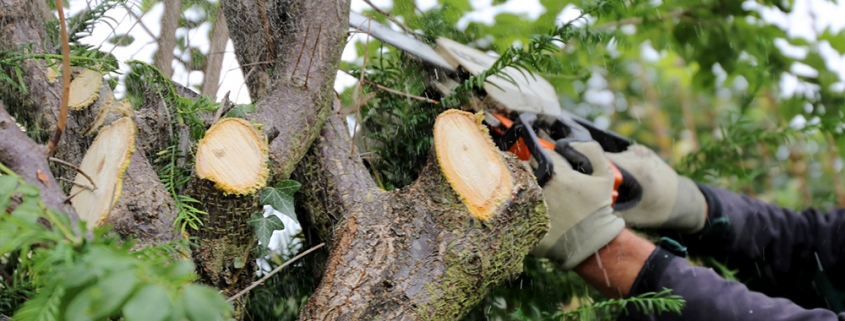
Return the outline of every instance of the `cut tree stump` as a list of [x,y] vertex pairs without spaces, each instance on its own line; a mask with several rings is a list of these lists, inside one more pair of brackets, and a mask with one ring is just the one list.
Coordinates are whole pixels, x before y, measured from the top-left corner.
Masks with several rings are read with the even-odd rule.
[[197,178],[189,182],[186,192],[200,202],[194,205],[209,214],[202,216],[203,225],[191,233],[199,237],[199,247],[194,250],[194,258],[202,281],[223,290],[226,295],[231,295],[250,284],[255,270],[251,250],[256,243],[254,232],[247,222],[252,215],[259,212],[258,191],[266,185],[268,174],[268,148],[267,141],[250,122],[237,118],[224,118],[207,131],[204,138],[199,142],[195,160]]
[[435,145],[428,162],[417,181],[404,189],[387,192],[375,189],[360,160],[349,155],[350,138],[340,116],[331,116],[305,161],[309,164],[297,175],[309,189],[323,191],[322,202],[317,195],[305,196],[306,208],[346,212],[326,214],[343,216],[336,228],[327,267],[320,285],[301,313],[300,320],[459,320],[497,285],[518,275],[522,270],[523,259],[548,230],[548,219],[540,187],[516,157],[496,149],[476,115],[451,109],[440,115],[434,125]]
[[91,180],[81,173],[77,173],[71,192],[73,205],[82,220],[87,220],[89,228],[106,224],[112,225],[117,233],[124,237],[133,236],[138,242],[138,247],[167,242],[182,237],[173,226],[177,213],[175,204],[142,152],[135,149],[136,127],[131,118],[125,117],[117,120],[102,129],[92,143],[79,167]]

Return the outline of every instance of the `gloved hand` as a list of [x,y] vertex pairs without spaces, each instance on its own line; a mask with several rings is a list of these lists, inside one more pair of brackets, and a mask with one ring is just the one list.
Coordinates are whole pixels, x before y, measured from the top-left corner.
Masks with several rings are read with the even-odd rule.
[[572,142],[568,144],[585,156],[592,164],[593,174],[589,175],[573,170],[569,163],[559,153],[548,151],[553,163],[555,175],[542,187],[550,219],[551,229],[532,252],[536,256],[546,257],[562,264],[565,270],[570,270],[613,240],[624,228],[624,221],[612,214],[611,201],[614,179],[609,163],[599,143],[591,142]]
[[705,224],[707,209],[707,204],[703,194],[692,180],[678,175],[675,171],[650,149],[641,145],[632,145],[625,152],[605,154],[618,166],[629,172],[639,184],[642,192],[642,196],[638,203],[631,208],[613,213],[624,219],[627,224],[636,227],[670,229],[683,233],[694,233],[700,231]]

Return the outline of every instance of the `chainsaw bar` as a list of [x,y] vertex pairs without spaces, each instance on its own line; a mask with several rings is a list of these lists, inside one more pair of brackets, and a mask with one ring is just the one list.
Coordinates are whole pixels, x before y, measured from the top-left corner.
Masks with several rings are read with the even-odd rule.
[[350,16],[349,23],[352,28],[355,28],[397,48],[422,61],[449,73],[456,74],[457,70],[435,51],[432,47],[413,37],[394,30],[372,19],[355,12],[350,12]]

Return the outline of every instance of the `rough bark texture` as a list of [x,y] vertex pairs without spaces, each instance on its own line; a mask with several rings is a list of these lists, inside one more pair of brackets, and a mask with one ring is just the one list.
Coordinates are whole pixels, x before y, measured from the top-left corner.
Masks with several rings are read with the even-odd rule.
[[72,206],[67,202],[64,194],[49,168],[44,150],[22,132],[15,121],[9,115],[2,104],[0,104],[0,149],[0,162],[22,177],[26,182],[39,188],[43,202],[48,207],[68,215],[72,221],[78,220],[78,215]]
[[341,117],[332,115],[321,133],[299,173],[312,189],[311,208],[328,211],[329,219],[340,217],[326,271],[320,286],[300,315],[300,320],[416,320],[420,319],[456,320],[463,316],[497,284],[521,273],[523,258],[546,231],[548,224],[540,188],[521,163],[513,155],[503,154],[506,164],[513,174],[515,184],[510,199],[497,209],[492,219],[485,221],[471,218],[466,206],[442,174],[433,155],[416,183],[405,189],[388,192],[378,190],[358,158],[349,154],[350,139]]
[[256,103],[256,111],[246,116],[248,120],[264,124],[262,129],[270,141],[270,156],[277,179],[287,178],[308,149],[330,111],[332,88],[348,28],[349,0],[324,0],[302,1],[278,0],[226,0],[221,3],[251,97]]
[[214,187],[214,183],[208,180],[196,179],[190,183],[185,192],[201,201],[196,207],[209,213],[202,217],[203,225],[197,230],[191,230],[192,236],[198,237],[198,247],[193,250],[193,255],[201,282],[221,289],[225,295],[231,296],[249,285],[256,270],[252,249],[257,240],[252,229],[247,223],[250,216],[260,210],[256,194],[242,196],[232,195],[226,196]]
[[139,247],[161,244],[181,238],[182,236],[174,225],[178,212],[172,197],[161,182],[152,167],[144,156],[143,151],[136,149],[130,159],[130,164],[124,175],[122,194],[106,219],[103,223],[113,225],[115,231],[123,237],[132,237],[136,240]]
[[[23,93],[9,86],[3,86],[2,98],[9,107],[9,112],[28,127],[39,144],[46,141],[56,122],[61,96],[61,80],[51,84],[47,81],[46,62],[42,60],[26,60],[19,63],[25,75],[24,81],[30,94]],[[46,34],[42,13],[47,2],[26,0],[1,0],[0,8],[0,50],[19,51],[24,47],[32,44],[32,53],[51,53],[53,44]],[[14,75],[13,70],[9,69],[6,74]]]
[[[7,85],[2,87],[2,98],[7,104],[9,113],[26,126],[27,130],[37,143],[46,142],[48,137],[55,129],[60,107],[62,80],[51,83],[47,81],[47,67],[51,62],[35,59],[27,59],[18,62],[24,74],[22,79],[29,92],[21,92]],[[42,14],[47,2],[27,0],[0,0],[0,46],[0,50],[24,52],[23,48],[31,47],[31,53],[54,53],[52,40],[47,35]],[[79,164],[88,146],[80,133],[87,124],[78,122],[71,112],[68,118],[65,131],[61,138],[54,156],[74,164]],[[73,178],[73,176],[65,177],[66,169],[55,167],[57,177]],[[14,70],[8,69],[6,74],[15,75]]]

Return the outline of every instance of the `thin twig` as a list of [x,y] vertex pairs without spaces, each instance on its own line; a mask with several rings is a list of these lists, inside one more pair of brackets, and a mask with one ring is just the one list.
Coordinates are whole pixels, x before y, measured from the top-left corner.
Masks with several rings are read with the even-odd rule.
[[60,21],[62,47],[63,65],[63,70],[62,99],[60,105],[60,111],[57,126],[47,146],[47,156],[52,155],[57,148],[58,144],[65,129],[67,120],[69,95],[71,77],[70,72],[70,53],[69,40],[65,17],[63,9],[63,0],[56,0],[56,6]]
[[227,299],[227,302],[231,302],[247,293],[251,290],[258,286],[290,264],[294,262],[304,256],[326,245],[322,243],[318,245],[313,247],[308,250],[303,252],[289,260],[273,270],[269,273],[243,290],[239,292],[231,297]]
[[418,35],[412,31],[409,27],[406,26],[395,18],[390,13],[383,10],[374,5],[370,0],[363,0],[377,12],[383,15],[402,29],[406,33],[415,37],[418,38]]
[[82,188],[93,192],[96,189],[92,187],[84,184],[78,183],[74,181],[62,177],[58,177],[57,180],[59,180],[71,183],[71,184]]
[[[358,85],[356,88],[355,96],[356,100],[355,105],[356,120],[355,125],[352,131],[352,144],[350,152],[350,156],[354,155],[356,146],[355,141],[356,140],[358,127],[361,121],[360,114],[360,108],[362,104],[361,100],[362,100],[361,94],[363,89],[363,85],[364,75],[366,72],[367,59],[369,51],[370,37],[371,24],[372,18],[367,19],[368,29],[365,45],[363,60],[361,68],[361,72]],[[371,6],[373,5],[369,3]]]
[[[363,82],[367,83],[375,87],[380,90],[386,91],[394,94],[413,99],[427,102],[435,104],[441,103],[437,100],[435,100],[430,98],[419,96],[414,95],[384,86],[369,80],[363,78]],[[345,73],[351,76],[351,73],[345,70],[340,69],[340,71]]]
[[93,187],[94,190],[98,189],[93,179],[80,168],[72,164],[60,159],[53,157],[49,157],[48,160],[55,163],[72,168],[73,169],[78,173],[84,176],[90,182]]

